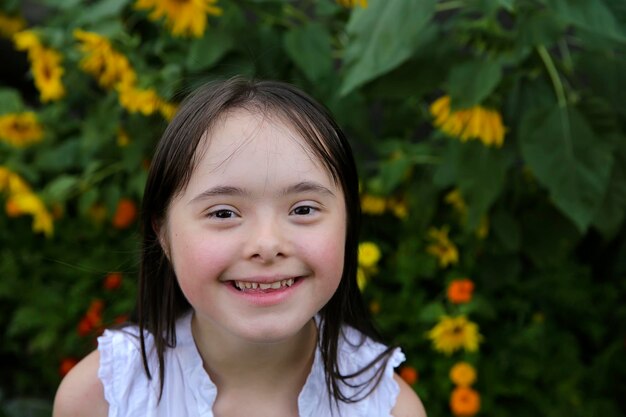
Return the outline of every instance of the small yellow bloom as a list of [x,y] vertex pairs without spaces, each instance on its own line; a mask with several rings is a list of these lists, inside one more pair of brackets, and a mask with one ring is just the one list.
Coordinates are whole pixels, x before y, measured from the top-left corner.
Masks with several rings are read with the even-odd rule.
[[118,85],[119,103],[123,107],[131,113],[141,112],[144,115],[148,116],[159,110],[162,101],[154,89],[140,89],[131,84],[122,83]]
[[167,121],[171,121],[175,115],[178,110],[178,106],[175,104],[169,103],[165,101],[161,101],[159,105],[159,110],[161,114]]
[[380,250],[376,244],[372,242],[364,242],[359,244],[358,251],[358,262],[361,267],[366,268],[370,268],[375,266],[381,258],[381,254]]
[[0,116],[0,139],[16,147],[23,147],[41,141],[43,134],[43,128],[39,123],[34,112],[25,112],[23,113],[12,113]]
[[371,215],[380,215],[385,212],[387,203],[385,198],[367,194],[363,194],[361,197],[361,208],[363,213]]
[[484,239],[488,236],[490,228],[490,224],[489,219],[487,216],[483,216],[480,221],[480,222],[476,231],[476,236],[480,239]]
[[434,228],[430,228],[428,234],[432,243],[427,246],[426,252],[438,258],[440,267],[444,268],[452,264],[458,263],[459,259],[459,255],[457,247],[448,237],[449,229],[448,227],[443,227],[440,229]]
[[130,141],[130,137],[125,129],[124,129],[120,127],[117,132],[117,145],[120,147],[125,147],[129,145]]
[[476,372],[473,366],[466,362],[457,362],[451,369],[449,375],[450,378],[453,383],[458,386],[467,387],[471,386],[476,380]]
[[22,31],[26,27],[26,23],[24,19],[20,16],[11,16],[0,12],[0,36],[11,38],[15,33]]
[[444,197],[444,201],[454,208],[456,212],[463,216],[467,213],[467,205],[461,194],[459,189],[455,187],[455,189],[451,191]]
[[434,349],[449,356],[457,350],[464,349],[469,352],[474,352],[478,350],[479,342],[483,339],[479,333],[477,325],[469,320],[464,316],[453,317],[443,316],[435,327],[428,332],[428,337],[433,343]]
[[367,275],[363,268],[359,267],[357,269],[357,283],[360,290],[363,291],[367,285],[368,279]]
[[480,140],[484,145],[489,146],[501,147],[504,141],[505,131],[500,113],[497,111],[478,106],[467,109],[452,112],[450,106],[450,96],[442,96],[430,105],[430,112],[434,118],[433,124],[445,133],[451,136],[459,138],[461,141],[476,140]]
[[368,6],[368,1],[366,0],[337,0],[337,3],[342,6],[348,8],[352,8],[357,6],[357,5],[363,8],[367,8]]
[[194,37],[199,38],[203,36],[207,26],[207,15],[219,16],[224,12],[221,8],[216,6],[217,0],[137,0],[134,7],[139,10],[148,10],[153,9],[149,15],[149,19],[155,21],[165,18],[165,24],[169,29],[173,36],[190,37]]
[[406,219],[408,216],[408,208],[405,200],[391,199],[387,202],[387,206],[397,218],[402,219]]

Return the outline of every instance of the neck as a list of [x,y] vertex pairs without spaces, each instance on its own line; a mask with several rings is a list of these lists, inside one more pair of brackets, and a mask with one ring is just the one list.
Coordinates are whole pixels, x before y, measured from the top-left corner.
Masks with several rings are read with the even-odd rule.
[[200,322],[194,313],[192,321],[192,331],[197,348],[203,360],[204,367],[219,391],[239,390],[251,390],[255,392],[284,390],[297,397],[304,384],[312,366],[317,338],[317,328],[313,319],[295,335],[286,340],[270,343],[257,343],[243,340],[231,334],[226,334],[211,323]]

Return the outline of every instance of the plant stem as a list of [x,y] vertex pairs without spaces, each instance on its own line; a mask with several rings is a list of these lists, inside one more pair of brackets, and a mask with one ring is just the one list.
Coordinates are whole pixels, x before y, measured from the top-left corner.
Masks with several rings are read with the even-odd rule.
[[544,45],[537,46],[538,53],[542,59],[550,77],[558,100],[559,107],[564,108],[567,106],[567,102],[562,82],[561,81],[557,70],[553,60]]
[[538,53],[542,59],[550,77],[554,88],[558,103],[559,108],[561,111],[561,121],[564,137],[566,144],[566,150],[570,155],[573,153],[571,136],[570,123],[567,105],[567,97],[566,99],[564,88],[553,60],[544,45],[539,45],[537,48]]

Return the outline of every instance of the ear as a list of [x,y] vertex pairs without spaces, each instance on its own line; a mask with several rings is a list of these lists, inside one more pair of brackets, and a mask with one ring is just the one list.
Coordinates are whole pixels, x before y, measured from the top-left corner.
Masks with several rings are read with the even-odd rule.
[[171,261],[170,256],[170,251],[167,236],[167,228],[163,220],[157,219],[157,217],[153,216],[151,221],[151,225],[153,230],[166,257]]

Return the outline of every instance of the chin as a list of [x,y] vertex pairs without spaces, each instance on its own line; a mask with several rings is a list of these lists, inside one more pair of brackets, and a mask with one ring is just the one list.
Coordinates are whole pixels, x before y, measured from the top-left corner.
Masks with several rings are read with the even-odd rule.
[[271,344],[283,342],[297,335],[306,328],[306,325],[310,322],[311,318],[304,318],[300,320],[290,320],[278,319],[270,323],[266,320],[262,323],[253,323],[240,330],[240,337],[251,343]]

